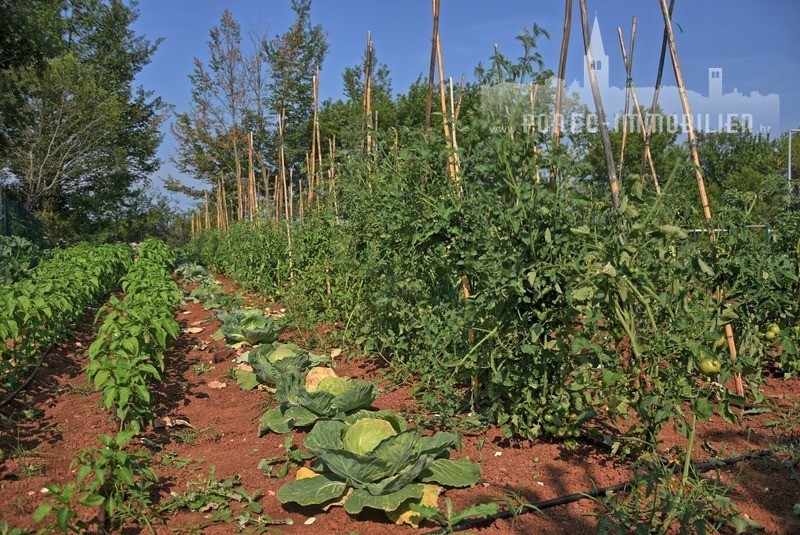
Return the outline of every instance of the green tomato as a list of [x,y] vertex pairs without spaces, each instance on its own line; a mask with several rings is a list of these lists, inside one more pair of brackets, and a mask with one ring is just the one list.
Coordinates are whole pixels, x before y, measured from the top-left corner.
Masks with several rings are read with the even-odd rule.
[[546,414],[543,419],[544,419],[544,421],[548,423],[552,423],[554,419],[552,415],[553,414]]
[[768,326],[768,332],[774,333],[776,337],[781,331],[780,326],[774,323]]
[[726,336],[722,336],[716,340],[713,345],[713,350],[716,352],[720,352],[718,351],[723,350],[726,344]]
[[771,330],[767,332],[764,337],[766,340],[771,341],[775,340],[775,339],[777,335],[774,331]]
[[721,367],[721,362],[717,359],[705,358],[699,363],[698,368],[701,373],[706,376],[711,377],[715,376],[720,373]]

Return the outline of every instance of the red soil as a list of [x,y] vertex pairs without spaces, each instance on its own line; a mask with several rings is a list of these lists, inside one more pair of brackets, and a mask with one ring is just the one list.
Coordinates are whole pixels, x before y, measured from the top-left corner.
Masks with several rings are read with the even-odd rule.
[[[395,526],[379,513],[349,517],[340,506],[325,512],[317,507],[282,506],[273,494],[294,474],[294,468],[284,480],[267,478],[257,467],[260,459],[282,453],[283,436],[271,435],[257,438],[258,419],[274,402],[270,394],[257,390],[243,391],[226,374],[235,364],[236,351],[210,338],[220,324],[199,304],[187,303],[177,313],[182,328],[203,327],[197,335],[184,332],[167,355],[165,378],[154,387],[153,414],[188,420],[199,433],[194,439],[182,443],[179,429],[149,428],[142,436],[160,445],[157,462],[173,451],[179,457],[197,460],[182,469],[153,462],[160,481],[155,499],[162,502],[173,492],[185,492],[187,483],[215,468],[218,481],[240,474],[243,487],[251,492],[259,489],[264,513],[275,519],[291,518],[294,524],[274,526],[275,531],[289,533],[374,534],[419,532],[411,528]],[[0,517],[16,527],[35,528],[30,515],[47,498],[39,491],[47,485],[75,480],[75,471],[69,465],[79,449],[97,445],[96,434],[114,432],[106,414],[98,408],[98,394],[80,392],[68,385],[85,386],[85,353],[95,334],[90,321],[78,327],[74,337],[52,353],[30,388],[14,405],[10,425],[0,429],[0,445],[4,454],[0,468]],[[475,488],[445,491],[459,509],[479,501],[498,500],[503,504],[510,490],[530,503],[630,480],[629,461],[620,459],[587,442],[571,449],[559,442],[547,440],[510,442],[494,427],[484,434],[466,433],[459,454],[480,463],[483,478]],[[800,520],[791,510],[800,500],[800,484],[792,478],[792,471],[775,459],[740,464],[722,470],[723,480],[734,484],[731,496],[742,513],[764,525],[767,533],[800,533]],[[591,514],[600,508],[592,500],[585,500],[534,514],[521,515],[514,522],[503,520],[471,532],[491,534],[522,533],[595,533],[598,521]],[[715,417],[699,426],[698,446],[708,441],[723,457],[787,441],[787,437],[776,436],[766,424],[774,415],[746,416],[734,427]],[[336,359],[337,373],[376,381],[382,389],[375,407],[400,411],[412,420],[418,412],[409,386],[391,386],[375,362],[345,351]],[[157,533],[187,532],[200,525],[204,533],[234,533],[232,524],[209,524],[205,513],[167,513],[156,526]],[[800,380],[772,380],[765,385],[763,394],[786,403],[790,400],[800,401]],[[685,439],[670,429],[663,433],[664,447],[685,448]],[[22,419],[22,408],[42,410],[33,419]],[[695,449],[697,460],[704,460],[709,454],[699,447]],[[296,332],[291,338],[301,344],[309,338]],[[228,385],[216,390],[207,385],[217,380]],[[81,510],[84,519],[89,521],[95,511]],[[227,290],[236,290],[236,285],[222,278]],[[299,444],[305,434],[296,432],[294,443]],[[199,375],[201,364],[214,368]],[[249,298],[250,303],[264,305],[264,300]],[[330,331],[334,326],[324,326],[317,335]],[[313,526],[303,524],[314,516]]]

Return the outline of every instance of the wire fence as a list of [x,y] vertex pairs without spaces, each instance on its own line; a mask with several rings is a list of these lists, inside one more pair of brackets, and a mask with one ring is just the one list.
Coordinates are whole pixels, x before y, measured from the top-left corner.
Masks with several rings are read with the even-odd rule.
[[44,228],[41,222],[19,203],[10,198],[4,189],[0,189],[0,235],[5,236],[21,236],[35,243],[41,243],[46,241]]

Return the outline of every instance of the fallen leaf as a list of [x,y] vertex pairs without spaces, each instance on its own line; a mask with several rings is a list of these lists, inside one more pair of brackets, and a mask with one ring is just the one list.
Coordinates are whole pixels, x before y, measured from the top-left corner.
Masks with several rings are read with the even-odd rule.
[[247,363],[243,362],[242,362],[237,365],[237,369],[244,371],[250,372],[254,371],[251,365]]
[[197,334],[203,331],[205,329],[201,327],[190,327],[185,329],[184,330],[185,333],[193,334]]
[[206,320],[197,320],[190,323],[190,326],[198,326],[203,324]]
[[335,358],[342,354],[342,351],[344,351],[340,348],[336,348],[332,350],[330,354],[331,358]]
[[316,520],[316,518],[314,517],[309,517],[304,523],[304,525],[312,525]]
[[227,383],[218,381],[212,381],[207,384],[208,388],[217,389],[222,389],[227,387]]
[[191,314],[191,311],[187,310],[181,313],[185,315]]

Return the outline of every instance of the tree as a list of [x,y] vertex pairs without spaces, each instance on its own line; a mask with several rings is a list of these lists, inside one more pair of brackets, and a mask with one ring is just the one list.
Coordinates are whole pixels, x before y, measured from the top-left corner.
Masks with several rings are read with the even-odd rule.
[[[136,34],[130,27],[138,15],[134,4],[128,5],[119,0],[39,1],[27,15],[41,22],[41,28],[53,34],[40,40],[43,57],[11,68],[4,73],[18,96],[15,100],[20,112],[3,126],[7,141],[2,162],[10,171],[12,194],[49,221],[70,221],[77,215],[91,226],[106,219],[105,215],[124,199],[135,195],[159,164],[155,154],[161,139],[159,128],[166,108],[162,101],[140,87],[134,87],[134,78],[150,60],[158,45]],[[52,230],[65,227],[53,224]]]
[[288,31],[267,42],[265,48],[270,77],[268,88],[267,104],[275,117],[285,112],[285,146],[288,165],[301,169],[305,161],[305,153],[309,150],[311,139],[311,121],[313,113],[313,77],[317,68],[321,69],[328,50],[327,38],[322,26],[311,22],[311,0],[292,0],[292,7],[296,18]]
[[[366,127],[364,113],[364,94],[367,52],[365,52],[360,63],[354,66],[346,67],[342,75],[344,98],[335,101],[329,100],[323,103],[320,115],[321,128],[325,136],[336,137],[338,149],[360,150],[364,142],[364,131]],[[371,108],[374,116],[378,118],[378,128],[382,130],[397,126],[396,106],[393,100],[390,73],[387,66],[379,61],[374,50],[372,54],[371,97]]]

